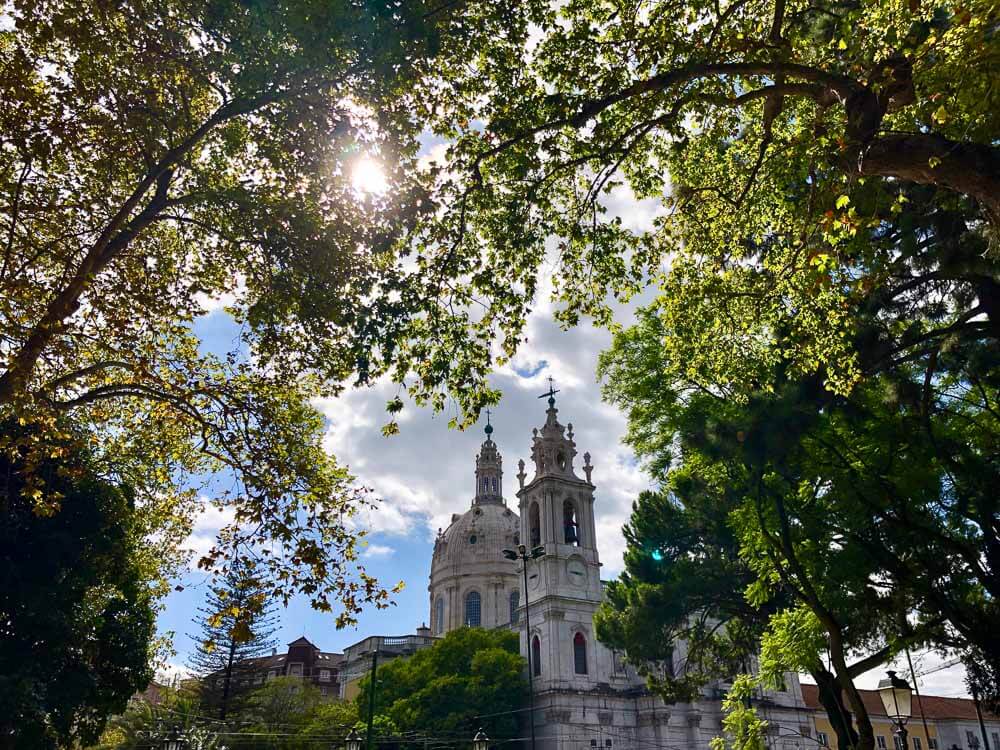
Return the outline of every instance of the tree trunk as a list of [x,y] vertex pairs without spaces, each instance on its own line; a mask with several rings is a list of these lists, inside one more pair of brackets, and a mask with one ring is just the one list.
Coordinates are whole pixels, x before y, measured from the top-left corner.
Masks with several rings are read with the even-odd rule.
[[225,720],[228,712],[228,706],[231,693],[231,687],[236,649],[237,645],[235,637],[231,636],[228,656],[224,679],[223,690],[220,706],[220,720]]
[[845,705],[843,698],[843,691],[835,675],[824,668],[811,671],[811,676],[816,680],[818,688],[818,698],[826,713],[837,738],[837,750],[847,750],[847,748],[857,748],[859,743],[859,736],[853,725],[851,713]]

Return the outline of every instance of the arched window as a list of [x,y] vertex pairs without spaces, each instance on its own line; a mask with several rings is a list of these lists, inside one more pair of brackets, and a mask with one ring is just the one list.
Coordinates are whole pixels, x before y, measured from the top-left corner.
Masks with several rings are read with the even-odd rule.
[[575,674],[588,674],[587,665],[586,641],[583,633],[577,632],[574,637],[573,643]]
[[481,599],[480,594],[476,591],[471,591],[466,595],[465,602],[465,625],[472,627],[479,627],[481,624]]
[[439,635],[443,632],[444,624],[444,600],[442,596],[439,596],[435,602],[434,619],[435,634]]
[[532,644],[532,668],[534,676],[541,676],[541,665],[540,640],[537,635],[533,637]]
[[510,593],[509,599],[510,613],[510,622],[514,624],[519,623],[519,615],[518,611],[519,605],[519,591],[515,590]]
[[536,501],[530,506],[529,513],[529,535],[531,547],[535,547],[541,544],[540,520],[539,507]]
[[565,543],[580,546],[580,541],[579,528],[575,506],[570,500],[566,500],[563,505],[563,514],[564,536]]

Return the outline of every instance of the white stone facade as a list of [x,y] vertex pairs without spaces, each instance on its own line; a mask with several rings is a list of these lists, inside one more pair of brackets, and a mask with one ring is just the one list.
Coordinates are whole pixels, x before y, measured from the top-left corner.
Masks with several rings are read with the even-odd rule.
[[[531,450],[532,474],[529,480],[524,461],[519,461],[518,515],[508,509],[502,495],[502,462],[488,427],[487,439],[477,460],[476,495],[470,510],[454,519],[436,541],[429,589],[432,631],[437,635],[469,623],[469,593],[476,592],[481,598],[478,624],[484,627],[511,626],[520,632],[521,651],[532,663],[537,750],[655,750],[708,750],[710,740],[721,733],[721,698],[727,685],[720,683],[704,689],[704,699],[694,703],[668,705],[649,693],[633,668],[594,637],[593,616],[604,597],[594,518],[595,489],[590,453],[584,453],[581,479],[575,468],[576,449],[572,426],[558,423],[554,397],[550,394],[545,424],[534,432]],[[770,747],[776,750],[812,750],[816,742],[809,738],[812,717],[805,706],[796,674],[788,674],[785,691],[762,694],[755,703],[770,723]],[[530,629],[526,626],[521,564],[504,559],[502,549],[515,547],[521,540],[529,548],[544,546],[544,555],[527,562]],[[518,607],[511,617],[511,596],[514,591]],[[683,657],[683,644],[678,644],[677,664]]]
[[489,628],[508,625],[511,621],[511,604],[519,604],[520,590],[518,573],[513,564],[502,557],[502,549],[518,546],[520,524],[517,514],[507,507],[502,495],[502,459],[490,436],[490,428],[476,463],[476,491],[472,506],[466,513],[452,515],[452,522],[447,529],[438,533],[434,548],[429,589],[430,621],[431,632],[436,636],[467,624]]

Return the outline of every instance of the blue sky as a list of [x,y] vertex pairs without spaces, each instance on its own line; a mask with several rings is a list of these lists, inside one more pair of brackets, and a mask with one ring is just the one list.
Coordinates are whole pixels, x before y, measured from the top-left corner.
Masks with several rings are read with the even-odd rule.
[[[388,439],[381,435],[385,403],[398,393],[395,385],[384,381],[370,388],[350,390],[338,398],[315,403],[327,420],[325,447],[380,499],[379,508],[358,519],[370,533],[364,563],[387,587],[403,580],[405,587],[388,610],[365,610],[356,628],[336,630],[332,615],[315,612],[301,599],[280,610],[279,645],[304,635],[324,650],[338,651],[368,635],[402,635],[428,621],[427,583],[435,531],[448,525],[452,513],[462,513],[470,506],[474,491],[474,459],[484,438],[481,424],[462,432],[447,428],[455,408],[437,414],[408,405],[398,420],[402,432]],[[529,459],[531,429],[544,423],[544,402],[537,397],[547,389],[549,375],[555,379],[560,421],[574,424],[579,455],[589,450],[594,466],[596,528],[604,579],[620,572],[624,542],[620,531],[636,495],[650,484],[631,451],[621,442],[626,426],[624,415],[602,401],[595,373],[598,354],[610,344],[609,332],[584,325],[563,332],[554,322],[545,280],[526,328],[526,342],[512,362],[494,372],[493,383],[504,395],[493,414],[494,438],[503,457],[505,498],[516,509],[514,493],[518,459]],[[171,661],[171,672],[183,666],[194,644],[187,634],[197,631],[192,621],[207,589],[203,575],[191,570],[180,582],[184,590],[170,594],[158,622],[161,632],[172,631],[177,655]],[[239,344],[238,330],[218,299],[207,304],[207,313],[194,326],[205,349],[223,354]],[[637,202],[626,193],[613,195],[608,208],[634,229],[648,228],[660,206],[650,201]],[[920,681],[926,694],[966,696],[961,666],[935,671]],[[211,510],[201,516],[189,545],[204,552],[226,518]],[[917,673],[935,669],[948,658],[929,652],[914,655]],[[880,669],[858,679],[860,687],[873,688],[882,674]],[[631,311],[619,310],[619,322],[629,323]],[[906,673],[905,661],[894,666]]]
[[[336,631],[331,615],[314,612],[305,601],[296,600],[280,612],[279,644],[304,635],[325,650],[339,650],[369,634],[408,634],[428,619],[427,584],[433,539],[437,529],[447,526],[452,514],[466,511],[473,496],[474,458],[484,437],[481,424],[462,432],[447,427],[453,409],[438,414],[409,405],[400,418],[401,435],[385,439],[379,430],[386,419],[383,406],[397,388],[388,382],[316,403],[327,419],[326,447],[381,499],[378,509],[359,518],[370,533],[364,563],[386,586],[403,580],[405,587],[388,610],[366,610],[356,628]],[[630,450],[620,443],[626,421],[616,410],[602,403],[594,372],[598,353],[610,343],[609,333],[584,326],[564,332],[554,324],[548,304],[541,302],[528,322],[526,345],[510,365],[495,373],[494,382],[504,393],[501,404],[493,411],[494,437],[504,457],[504,494],[513,508],[517,459],[528,459],[532,427],[543,424],[545,403],[537,398],[547,387],[550,374],[556,382],[561,421],[574,423],[580,454],[589,450],[596,466],[598,539],[606,578],[620,570],[623,542],[620,531],[633,498],[648,483]],[[160,631],[173,631],[177,656],[170,662],[182,666],[194,644],[187,634],[197,632],[192,620],[204,600],[207,586],[201,573],[191,570],[180,582],[184,591],[171,593],[159,621]],[[195,329],[205,349],[222,355],[238,344],[238,329],[223,308],[216,307],[197,321]],[[210,510],[201,516],[189,545],[196,550],[207,550],[215,531],[226,521],[224,514]]]

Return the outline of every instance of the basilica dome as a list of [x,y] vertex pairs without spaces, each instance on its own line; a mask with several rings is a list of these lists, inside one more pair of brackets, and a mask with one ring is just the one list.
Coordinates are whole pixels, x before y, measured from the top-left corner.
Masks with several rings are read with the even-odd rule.
[[503,572],[514,572],[514,563],[503,557],[502,550],[514,547],[519,543],[519,516],[505,505],[493,504],[475,505],[463,515],[455,514],[449,527],[441,533],[436,541],[432,565],[432,580],[437,572],[444,572],[450,568],[458,568],[467,573],[473,565],[503,563],[500,567]]
[[507,506],[502,494],[502,459],[491,437],[492,427],[487,427],[487,437],[476,460],[476,490],[472,505],[464,514],[453,514],[450,526],[439,532],[435,542],[429,586],[432,631],[437,635],[465,625],[480,626],[490,628],[508,624],[515,619],[520,597],[517,564],[505,558],[501,551],[519,544],[520,521],[518,515]]

